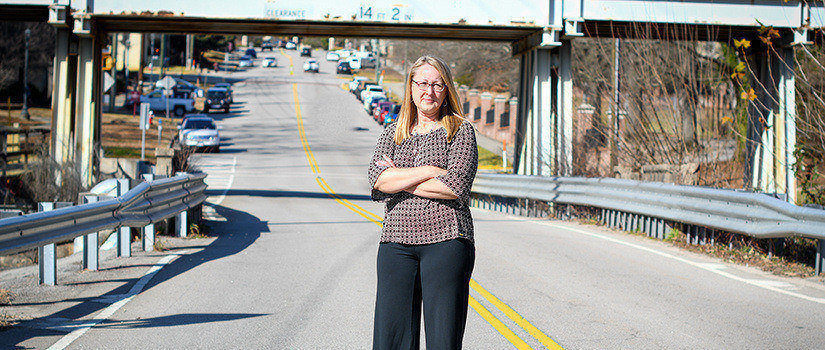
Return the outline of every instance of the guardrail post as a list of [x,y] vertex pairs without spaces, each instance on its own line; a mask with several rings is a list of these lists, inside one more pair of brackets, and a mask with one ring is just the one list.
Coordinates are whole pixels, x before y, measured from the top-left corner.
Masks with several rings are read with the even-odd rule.
[[176,229],[176,233],[178,237],[186,237],[188,230],[188,210],[182,210],[176,218],[176,223],[175,227]]
[[818,243],[815,266],[815,271],[816,275],[821,275],[825,266],[825,239],[818,239]]
[[[99,251],[98,232],[94,232],[83,236],[83,268],[92,271],[97,271],[99,268]],[[99,197],[93,196],[84,196],[84,203],[90,203],[97,202]]]
[[[155,236],[154,223],[150,223],[142,228],[142,243],[144,251],[154,251],[154,246]],[[153,174],[143,174],[144,181],[153,181],[156,175]]]
[[[122,227],[118,228],[117,237],[117,257],[131,257],[131,227]],[[129,179],[118,179],[118,196],[122,196],[129,191],[130,184]]]
[[[52,286],[56,285],[56,265],[57,261],[56,254],[56,243],[52,243],[38,248],[39,281],[40,284]],[[54,209],[54,203],[48,202],[39,202],[38,207],[39,211],[50,211]]]

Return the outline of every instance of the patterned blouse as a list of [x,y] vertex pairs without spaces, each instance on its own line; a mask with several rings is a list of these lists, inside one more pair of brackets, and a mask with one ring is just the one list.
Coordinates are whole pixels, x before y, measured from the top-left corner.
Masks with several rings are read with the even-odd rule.
[[[372,200],[386,202],[381,242],[391,242],[407,244],[427,244],[440,242],[456,238],[463,238],[473,241],[473,224],[469,206],[470,191],[477,170],[478,154],[474,128],[470,122],[464,121],[460,126],[452,141],[448,142],[446,130],[442,127],[423,134],[413,134],[400,145],[395,145],[394,138],[396,127],[394,123],[388,126],[378,140],[368,171]],[[447,174],[436,177],[457,195],[458,199],[433,199],[417,196],[405,191],[389,194],[373,189],[379,175],[388,167],[375,164],[386,154],[398,168],[430,165],[446,169]]]

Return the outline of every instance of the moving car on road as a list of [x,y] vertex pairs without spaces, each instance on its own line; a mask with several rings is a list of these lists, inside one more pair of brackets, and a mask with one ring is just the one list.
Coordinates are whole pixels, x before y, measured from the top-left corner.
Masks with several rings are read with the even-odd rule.
[[225,113],[229,113],[230,109],[229,93],[227,89],[218,87],[219,88],[214,87],[207,89],[206,95],[206,99],[204,102],[203,112],[208,113],[212,109],[223,109]]
[[325,59],[328,61],[337,61],[340,59],[340,55],[337,52],[331,51],[325,55]]
[[295,50],[297,48],[297,44],[295,42],[289,41],[285,43],[285,49],[291,50]]
[[217,127],[214,121],[211,117],[203,115],[195,115],[184,119],[178,127],[179,131],[176,139],[177,143],[183,147],[193,147],[197,149],[202,149],[214,152],[220,152],[220,137],[218,131],[219,127]]
[[273,57],[267,57],[263,59],[262,64],[263,67],[277,67],[277,59]]
[[309,47],[303,47],[300,52],[300,56],[303,57],[312,57],[311,50],[311,48]]
[[245,54],[248,56],[249,56],[254,59],[255,58],[257,58],[257,54],[255,49],[253,48],[249,48],[245,50]]
[[309,59],[304,63],[303,68],[304,72],[312,72],[319,73],[319,66],[318,62],[314,59]]

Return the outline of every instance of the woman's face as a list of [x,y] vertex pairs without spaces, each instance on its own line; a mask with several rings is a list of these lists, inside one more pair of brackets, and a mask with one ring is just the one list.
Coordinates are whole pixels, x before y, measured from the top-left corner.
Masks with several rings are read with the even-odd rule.
[[446,85],[437,69],[428,64],[424,64],[416,69],[412,77],[411,95],[414,103],[419,112],[429,116],[437,116],[447,93]]

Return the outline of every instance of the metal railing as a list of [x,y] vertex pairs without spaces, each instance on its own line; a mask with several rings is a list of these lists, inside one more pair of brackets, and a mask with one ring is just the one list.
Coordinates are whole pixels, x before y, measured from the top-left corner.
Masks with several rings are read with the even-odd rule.
[[37,152],[37,146],[43,144],[48,144],[48,136],[51,130],[47,128],[29,128],[25,129],[17,128],[2,127],[0,130],[0,158],[2,158],[2,167],[0,167],[0,176],[5,177],[18,175],[25,171],[29,162],[33,160]]
[[[118,235],[118,256],[130,256],[130,227],[142,227],[144,250],[153,250],[154,242],[154,224],[174,216],[178,216],[176,230],[181,237],[186,235],[188,222],[187,211],[200,204],[205,200],[205,174],[188,174],[182,173],[173,177],[155,180],[153,175],[143,175],[147,179],[128,190],[129,179],[119,180],[118,197],[98,201],[99,197],[86,197],[89,203],[82,204],[8,218],[0,219],[0,255],[6,255],[36,248],[40,250],[41,283],[54,285],[54,243],[67,241],[83,236],[84,240],[84,267],[91,270],[96,270],[98,249],[97,238],[98,232],[120,228]],[[43,281],[44,265],[52,277]]]
[[524,209],[520,202],[503,200],[485,202],[478,195],[547,202],[551,205],[566,204],[601,208],[600,221],[610,226],[630,230],[640,230],[652,236],[664,238],[663,226],[666,221],[689,225],[686,233],[690,243],[703,241],[707,229],[736,233],[758,238],[773,238],[801,236],[820,240],[815,269],[819,274],[825,264],[825,210],[797,206],[764,194],[750,192],[610,178],[547,177],[480,173],[476,177],[471,191],[476,194],[476,204],[498,210],[518,213]]

